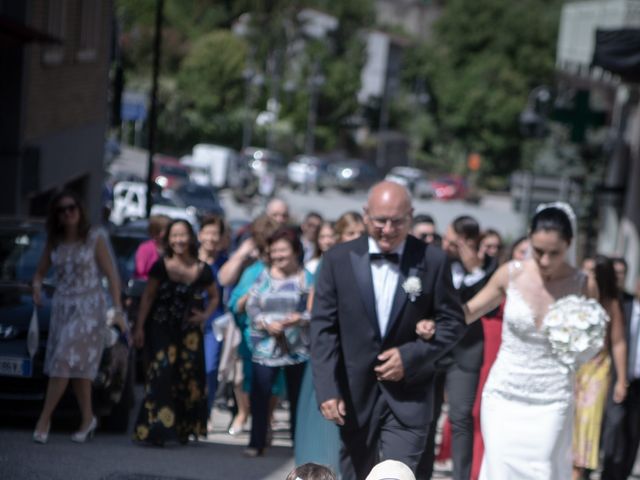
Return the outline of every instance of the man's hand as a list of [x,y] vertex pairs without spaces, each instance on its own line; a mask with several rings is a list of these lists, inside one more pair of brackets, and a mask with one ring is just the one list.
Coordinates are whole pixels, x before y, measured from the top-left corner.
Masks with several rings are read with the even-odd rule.
[[346,415],[346,409],[344,401],[341,399],[330,399],[325,401],[320,405],[320,409],[322,414],[324,418],[335,423],[340,426],[344,425],[344,418]]
[[416,334],[425,340],[429,340],[435,335],[436,329],[436,325],[434,321],[430,319],[421,319],[416,325]]
[[391,381],[396,382],[402,380],[404,377],[404,368],[399,349],[394,347],[385,351],[378,355],[378,360],[382,362],[382,363],[374,368],[378,381]]

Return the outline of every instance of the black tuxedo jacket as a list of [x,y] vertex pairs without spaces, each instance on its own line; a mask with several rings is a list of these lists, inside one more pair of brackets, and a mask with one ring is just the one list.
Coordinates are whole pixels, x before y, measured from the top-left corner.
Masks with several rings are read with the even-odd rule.
[[[637,341],[637,339],[633,339],[631,333],[631,327],[633,308],[634,296],[626,292],[622,292],[620,296],[620,301],[622,309],[625,326],[625,337],[627,344],[627,366],[628,364],[632,349],[631,347],[632,343]],[[627,375],[629,381],[633,380],[631,372],[628,368]],[[615,374],[615,368],[611,368],[612,372]]]
[[[311,348],[314,383],[319,404],[331,398],[343,398],[347,409],[345,428],[360,428],[377,419],[370,419],[374,404],[379,395],[384,395],[392,412],[401,423],[409,427],[425,426],[430,419],[432,409],[431,400],[433,363],[453,347],[465,331],[464,317],[458,295],[452,285],[450,265],[443,251],[437,247],[427,245],[411,236],[407,237],[401,260],[399,277],[386,334],[383,336],[379,330],[368,249],[368,236],[363,236],[358,239],[335,246],[324,255],[316,283],[311,325]],[[399,348],[405,372],[404,379],[398,382],[378,382],[373,369],[378,364],[377,355],[393,346]],[[424,341],[415,334],[417,321],[427,318],[434,319],[437,324],[435,336],[429,341]],[[413,275],[421,280],[422,292],[413,302],[402,287],[403,282]]]
[[[463,370],[471,372],[480,372],[484,357],[484,337],[482,321],[476,321],[469,325],[463,337],[450,354],[450,358],[443,360],[440,364],[441,367],[446,367],[453,361]],[[496,264],[490,264],[485,270],[485,276],[473,285],[468,286],[463,283],[458,290],[460,301],[464,304],[476,295],[487,283],[491,276],[496,271]]]

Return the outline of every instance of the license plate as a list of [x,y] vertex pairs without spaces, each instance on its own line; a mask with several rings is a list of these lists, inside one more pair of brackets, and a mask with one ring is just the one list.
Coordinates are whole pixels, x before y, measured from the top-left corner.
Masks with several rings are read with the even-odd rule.
[[31,359],[27,358],[9,357],[0,357],[0,376],[30,377],[32,376],[32,364]]

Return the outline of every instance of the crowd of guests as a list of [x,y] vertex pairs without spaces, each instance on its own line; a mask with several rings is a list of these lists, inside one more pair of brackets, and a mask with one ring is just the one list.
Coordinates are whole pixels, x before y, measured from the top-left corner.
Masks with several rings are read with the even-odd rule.
[[[298,227],[292,224],[287,203],[277,198],[269,202],[263,214],[234,234],[221,217],[204,218],[197,234],[188,222],[154,215],[149,219],[149,240],[141,244],[136,255],[135,277],[148,280],[132,332],[133,343],[145,352],[145,392],[134,430],[134,440],[159,446],[174,441],[184,444],[211,431],[215,397],[228,385],[232,386],[235,414],[227,430],[232,436],[243,432],[250,421],[250,439],[244,454],[249,457],[263,456],[271,441],[274,408],[286,397],[298,468],[289,477],[329,479],[339,470],[339,428],[320,414],[310,366],[310,323],[316,277],[326,252],[336,245],[361,237],[366,230],[362,215],[348,211],[336,219],[327,219],[317,212],[309,212]],[[588,478],[590,472],[603,466],[602,479],[625,479],[631,474],[640,439],[640,281],[633,295],[625,291],[626,265],[623,259],[600,256],[584,259],[583,269],[598,284],[599,300],[611,318],[605,348],[577,373],[573,450],[574,479]],[[34,299],[38,304],[42,279],[51,264],[69,266],[57,269],[60,276],[54,305],[46,368],[50,378],[45,405],[34,433],[34,441],[46,443],[52,413],[70,378],[82,411],[82,422],[73,439],[85,442],[97,427],[90,403],[90,379],[94,376],[101,347],[94,331],[72,341],[64,332],[77,327],[78,318],[61,313],[70,303],[90,304],[82,311],[102,321],[103,298],[89,278],[98,278],[97,269],[104,271],[114,292],[119,291],[119,281],[107,254],[103,233],[89,226],[77,197],[68,191],[55,198],[48,218],[48,243],[34,280]],[[375,468],[367,478],[432,478],[435,461],[451,457],[454,480],[478,479],[484,443],[479,429],[481,393],[500,345],[504,303],[471,325],[435,373],[434,420],[426,433],[427,444],[414,472],[391,477],[376,475]],[[530,253],[528,237],[522,237],[505,246],[499,232],[482,228],[472,216],[461,215],[440,231],[431,215],[420,213],[412,216],[411,235],[422,242],[442,248],[450,260],[452,284],[463,303],[475,295],[504,261],[525,259]],[[235,328],[227,328],[222,336],[216,323],[231,314]],[[442,439],[436,446],[436,425],[444,425]],[[116,312],[123,312],[118,295],[114,295]],[[88,254],[69,255],[79,247]],[[448,404],[447,415],[441,414],[444,402]],[[69,351],[82,358],[68,359]]]

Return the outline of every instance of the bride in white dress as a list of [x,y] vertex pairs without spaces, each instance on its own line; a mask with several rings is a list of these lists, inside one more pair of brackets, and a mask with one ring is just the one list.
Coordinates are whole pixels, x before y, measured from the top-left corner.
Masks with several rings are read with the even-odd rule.
[[568,205],[556,204],[538,211],[532,221],[530,231],[531,259],[503,265],[494,275],[484,289],[464,306],[467,322],[474,321],[500,304],[506,294],[501,347],[483,391],[481,407],[481,426],[485,447],[485,452],[480,475],[480,480],[569,480],[572,473],[571,447],[572,443],[573,395],[574,372],[553,355],[549,340],[541,331],[541,324],[550,306],[560,299],[572,294],[596,297],[597,290],[587,277],[567,262],[566,256],[573,238],[572,211]]
[[498,305],[506,294],[501,346],[483,392],[480,416],[485,449],[480,476],[481,480],[525,479],[538,480],[567,480],[571,478],[571,443],[573,428],[573,371],[563,364],[552,352],[548,338],[541,331],[541,324],[550,306],[562,297],[574,294],[595,297],[597,293],[596,287],[590,283],[585,275],[567,262],[566,255],[573,237],[572,224],[568,208],[551,207],[540,210],[531,221],[530,237],[532,258],[523,262],[510,262],[499,269],[484,289],[465,305],[467,321],[475,320]]

